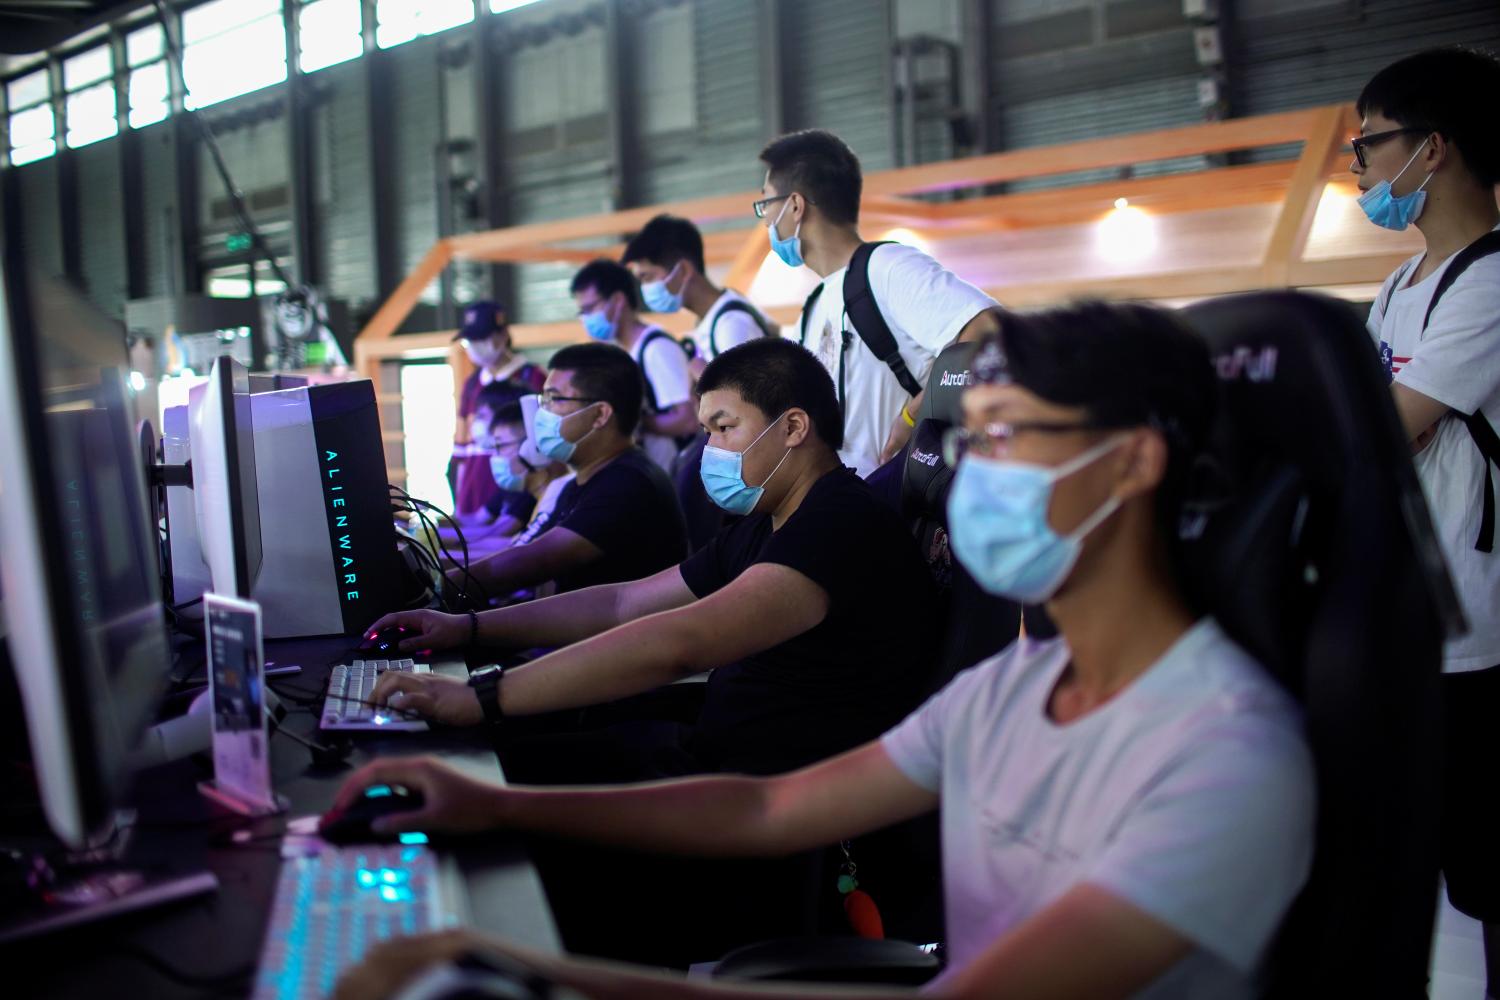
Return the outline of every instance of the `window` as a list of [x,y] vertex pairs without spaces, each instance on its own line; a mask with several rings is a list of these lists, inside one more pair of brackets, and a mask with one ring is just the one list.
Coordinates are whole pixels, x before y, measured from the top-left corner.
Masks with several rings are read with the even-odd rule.
[[135,130],[166,120],[170,110],[168,65],[165,59],[164,35],[160,24],[152,24],[128,34],[126,41],[127,62],[129,67],[128,98],[129,104],[129,126]]
[[8,105],[11,110],[9,120],[10,163],[17,166],[53,155],[56,151],[55,116],[50,102],[50,88],[47,70],[43,69],[8,83],[6,87]]
[[451,367],[445,363],[414,363],[403,365],[400,370],[404,447],[405,487],[411,495],[428,501],[445,510],[452,510],[452,494],[446,477],[455,429],[454,377]]
[[183,65],[187,92],[185,104],[190,109],[201,108],[284,81],[288,75],[284,25],[281,18],[281,0],[213,0],[185,11],[182,18],[184,50]]
[[110,49],[99,47],[63,61],[63,79],[66,92],[65,113],[67,146],[77,148],[117,135],[116,100],[112,77],[113,65]]
[[443,31],[472,21],[476,10],[471,0],[378,0],[376,11],[377,19],[376,41],[380,48],[389,48],[412,40],[418,37]]
[[302,72],[307,73],[357,58],[363,53],[360,4],[358,0],[313,0],[299,11],[299,65]]

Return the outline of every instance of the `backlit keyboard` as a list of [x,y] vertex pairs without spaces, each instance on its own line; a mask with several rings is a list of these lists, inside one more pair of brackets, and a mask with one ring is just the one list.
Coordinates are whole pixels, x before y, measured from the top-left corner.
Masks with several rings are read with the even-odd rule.
[[466,921],[464,889],[452,859],[438,856],[420,843],[426,840],[421,834],[405,834],[406,843],[323,848],[313,855],[284,859],[258,968],[253,1000],[296,1000],[329,997],[340,973],[360,960],[368,949],[385,939],[454,927]]
[[335,666],[331,674],[320,725],[323,730],[425,730],[429,728],[425,721],[375,707],[370,700],[379,674],[389,671],[400,671],[422,674],[431,672],[428,665],[414,663],[411,659],[383,660],[354,660],[350,664]]

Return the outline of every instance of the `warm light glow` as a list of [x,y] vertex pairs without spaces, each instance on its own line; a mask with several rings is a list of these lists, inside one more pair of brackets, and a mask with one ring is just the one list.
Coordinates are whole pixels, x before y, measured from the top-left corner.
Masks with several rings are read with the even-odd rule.
[[921,236],[909,229],[902,227],[897,227],[889,230],[880,235],[879,239],[897,242],[920,250],[930,255],[931,251],[929,243]]
[[144,374],[139,371],[132,370],[129,375],[129,384],[131,389],[136,392],[141,392],[145,390],[147,383]]
[[1129,206],[1125,198],[1116,199],[1115,206],[1098,225],[1095,242],[1098,256],[1113,263],[1129,263],[1143,260],[1156,250],[1158,241],[1156,222],[1149,214],[1138,208]]

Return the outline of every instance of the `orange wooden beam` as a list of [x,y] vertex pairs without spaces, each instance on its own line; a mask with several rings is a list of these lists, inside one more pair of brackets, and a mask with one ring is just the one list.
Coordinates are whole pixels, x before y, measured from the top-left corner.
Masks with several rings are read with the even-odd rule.
[[1343,105],[1321,109],[1317,112],[1290,180],[1282,207],[1268,242],[1262,266],[1265,286],[1270,287],[1285,287],[1289,282],[1294,263],[1302,258],[1318,205],[1328,181],[1328,164],[1343,146],[1346,135],[1346,111]]
[[454,255],[448,240],[439,240],[428,252],[419,264],[401,283],[360,332],[357,338],[377,340],[390,337],[411,312],[426,287],[442,272]]
[[724,279],[724,286],[743,291],[748,289],[756,276],[770,249],[768,229],[764,226],[755,226],[742,243]]

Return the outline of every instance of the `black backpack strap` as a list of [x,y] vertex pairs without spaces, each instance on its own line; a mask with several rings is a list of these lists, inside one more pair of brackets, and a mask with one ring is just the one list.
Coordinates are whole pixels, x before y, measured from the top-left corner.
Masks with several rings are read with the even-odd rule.
[[758,310],[748,303],[739,299],[729,299],[715,316],[709,330],[709,346],[711,353],[711,359],[718,356],[720,352],[716,339],[716,332],[719,321],[725,314],[733,312],[742,312],[748,314],[765,335],[767,333],[768,323]]
[[799,343],[805,348],[811,311],[821,295],[824,285],[820,282],[809,293],[804,302],[800,319],[800,328]]
[[645,333],[643,342],[641,346],[639,367],[644,385],[645,401],[649,412],[654,414],[662,412],[657,402],[657,398],[646,367],[647,352],[654,340],[665,338],[681,349],[681,345],[670,333],[657,327],[653,327]]
[[1388,310],[1391,299],[1416,263],[1408,260],[1398,271],[1382,297],[1381,302],[1382,319]]
[[1500,252],[1500,231],[1491,231],[1461,250],[1447,268],[1440,279],[1431,299],[1421,327],[1424,332],[1440,299],[1457,280],[1472,264],[1481,259]]
[[854,252],[845,275],[843,286],[846,310],[859,337],[877,358],[887,365],[907,395],[915,397],[921,393],[922,387],[905,364],[894,336],[880,311],[871,289],[869,278],[869,262],[874,250],[890,241],[864,243]]
[[[1496,514],[1496,502],[1494,485],[1490,470],[1492,465],[1500,469],[1500,439],[1480,409],[1470,414],[1463,415],[1462,419],[1483,459],[1482,500],[1481,526],[1474,546],[1477,551],[1488,553],[1493,551]],[[1424,333],[1440,299],[1465,271],[1478,260],[1500,252],[1500,231],[1491,231],[1461,250],[1445,270],[1434,291],[1424,318],[1422,328]]]

